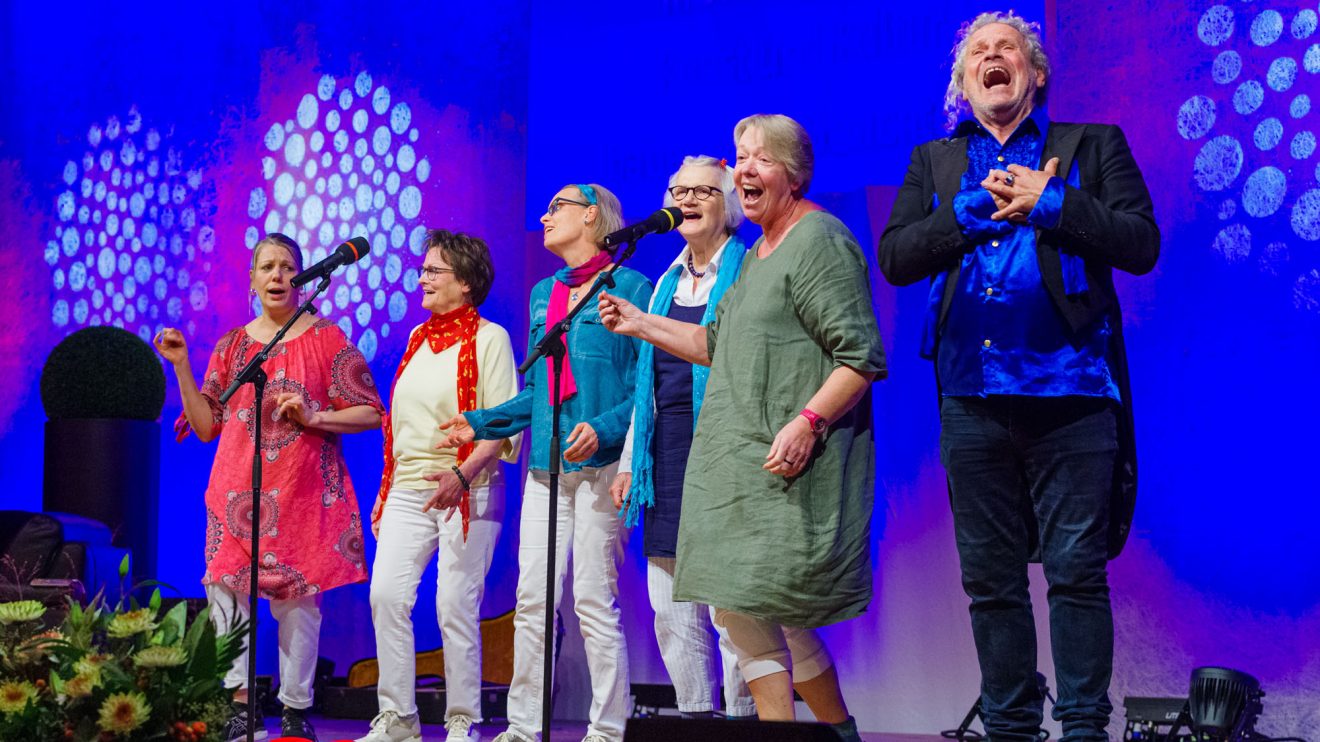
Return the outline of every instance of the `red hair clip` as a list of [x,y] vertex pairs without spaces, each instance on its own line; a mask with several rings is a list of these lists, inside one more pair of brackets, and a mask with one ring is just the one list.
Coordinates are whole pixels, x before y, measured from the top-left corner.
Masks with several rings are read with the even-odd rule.
[[720,166],[723,167],[727,167],[727,159],[723,158],[721,158],[719,162]]

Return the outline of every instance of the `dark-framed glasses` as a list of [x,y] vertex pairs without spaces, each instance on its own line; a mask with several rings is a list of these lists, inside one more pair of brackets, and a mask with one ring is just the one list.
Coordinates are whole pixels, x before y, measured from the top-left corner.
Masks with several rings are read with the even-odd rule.
[[448,273],[455,273],[455,270],[451,268],[442,268],[434,266],[423,266],[421,273],[423,277],[432,280],[437,279],[441,274]]
[[668,190],[673,199],[677,202],[684,201],[690,192],[696,199],[702,201],[707,200],[716,194],[723,195],[723,191],[717,187],[705,185],[699,185],[694,187],[678,186],[672,186]]
[[591,204],[584,202],[561,197],[555,197],[550,203],[547,208],[546,213],[550,215],[554,215],[565,205],[575,205],[588,208]]

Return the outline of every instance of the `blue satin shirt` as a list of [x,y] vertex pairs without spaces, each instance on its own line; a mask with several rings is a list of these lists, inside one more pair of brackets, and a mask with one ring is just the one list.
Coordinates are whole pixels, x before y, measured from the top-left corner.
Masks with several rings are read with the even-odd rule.
[[1042,281],[1036,254],[1036,229],[1057,227],[1061,217],[1064,197],[1064,178],[1052,177],[1024,226],[989,219],[997,209],[991,196],[980,184],[992,169],[1006,169],[1009,163],[1039,169],[1049,120],[1038,110],[1018,127],[1003,146],[975,120],[963,121],[957,133],[967,135],[968,166],[953,204],[962,233],[977,246],[964,257],[938,348],[937,370],[942,396],[983,396],[996,395],[1055,396],[1074,395],[1120,399],[1105,356],[1111,333],[1107,316],[1074,335],[1055,306]]

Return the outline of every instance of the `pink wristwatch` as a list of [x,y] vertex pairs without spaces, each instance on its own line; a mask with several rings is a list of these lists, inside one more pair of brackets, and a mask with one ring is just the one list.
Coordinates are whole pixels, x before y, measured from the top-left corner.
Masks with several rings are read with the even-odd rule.
[[804,417],[808,421],[812,431],[816,435],[821,435],[827,430],[829,423],[825,418],[809,409],[805,407],[799,414]]

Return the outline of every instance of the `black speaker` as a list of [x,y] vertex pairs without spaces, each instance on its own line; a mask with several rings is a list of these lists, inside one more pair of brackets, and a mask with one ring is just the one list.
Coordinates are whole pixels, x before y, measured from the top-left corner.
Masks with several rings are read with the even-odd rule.
[[155,420],[111,419],[52,419],[45,423],[43,510],[68,513],[100,521],[111,529],[113,545],[131,550],[133,573],[126,588],[138,581],[157,578],[157,559],[161,439],[160,424]]
[[710,719],[690,719],[670,717],[633,718],[628,720],[624,738],[625,742],[839,742],[841,738],[829,725],[820,723]]

